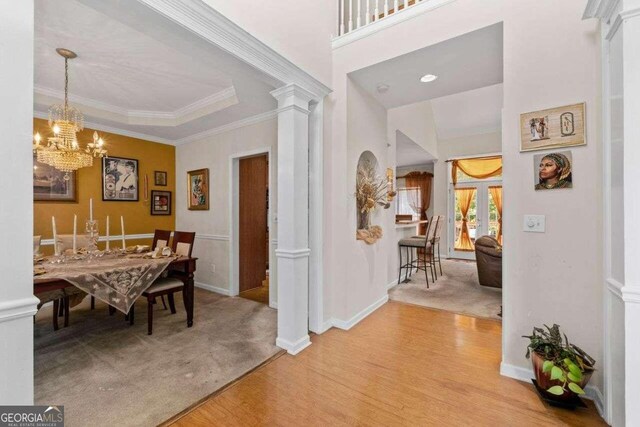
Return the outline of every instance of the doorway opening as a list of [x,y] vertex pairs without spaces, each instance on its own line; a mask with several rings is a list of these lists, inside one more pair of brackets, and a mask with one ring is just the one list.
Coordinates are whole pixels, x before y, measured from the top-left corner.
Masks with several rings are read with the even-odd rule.
[[268,305],[269,301],[269,230],[268,218],[269,204],[269,161],[266,153],[254,156],[239,159],[238,182],[238,215],[239,233],[238,237],[239,251],[239,296],[245,298]]
[[451,185],[450,194],[449,225],[451,234],[449,253],[451,258],[470,260],[476,260],[475,249],[475,241],[482,236],[489,236],[502,243],[501,217],[502,207],[502,179],[494,180],[470,180],[466,182],[460,182],[455,185]]

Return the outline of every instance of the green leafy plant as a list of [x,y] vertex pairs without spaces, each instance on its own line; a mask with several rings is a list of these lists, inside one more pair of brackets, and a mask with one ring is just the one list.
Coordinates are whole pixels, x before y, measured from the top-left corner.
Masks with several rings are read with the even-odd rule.
[[561,333],[559,325],[555,324],[551,327],[546,325],[542,328],[534,327],[532,335],[522,336],[531,340],[527,348],[526,358],[530,357],[532,351],[544,359],[542,371],[549,375],[550,379],[562,383],[562,385],[554,385],[547,389],[550,394],[561,396],[568,390],[581,396],[585,392],[580,385],[584,378],[584,374],[593,370],[596,361],[576,345],[569,343],[567,336]]

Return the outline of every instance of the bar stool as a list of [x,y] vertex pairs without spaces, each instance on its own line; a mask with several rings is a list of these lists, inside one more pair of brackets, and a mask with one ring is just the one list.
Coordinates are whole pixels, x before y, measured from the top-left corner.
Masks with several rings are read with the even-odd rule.
[[[435,229],[432,234],[431,238],[431,242],[432,258],[434,264],[434,268],[436,275],[436,281],[437,279],[437,270],[435,264],[437,263],[440,270],[440,274],[442,277],[443,273],[441,263],[440,249],[440,245],[441,231],[444,224],[446,220],[444,215],[440,215],[431,219],[436,218],[436,225]],[[412,238],[423,238],[426,236],[420,235],[417,235]]]
[[[407,270],[405,274],[407,282],[414,269],[424,271],[428,289],[429,285],[427,266],[431,271],[432,279],[435,283],[435,277],[433,260],[432,241],[437,225],[437,217],[432,217],[428,224],[427,232],[427,236],[406,238],[399,241],[399,261],[400,265],[399,270],[398,283],[400,283],[403,269]],[[422,248],[423,252],[422,258],[418,252],[416,258],[414,261],[414,248],[417,251]],[[405,248],[405,255],[406,263],[402,264],[402,249]]]

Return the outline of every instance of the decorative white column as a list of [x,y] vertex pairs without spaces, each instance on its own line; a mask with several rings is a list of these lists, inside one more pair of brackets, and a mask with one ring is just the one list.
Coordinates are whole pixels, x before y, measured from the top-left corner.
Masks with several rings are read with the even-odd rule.
[[604,401],[606,421],[613,426],[640,426],[640,348],[640,264],[636,261],[640,255],[640,241],[634,237],[640,234],[640,202],[635,191],[640,183],[640,147],[637,142],[640,137],[640,128],[637,119],[640,114],[640,43],[640,0],[589,0],[583,18],[597,18],[601,20],[603,63],[603,104],[604,222],[603,232],[605,269],[604,340]]
[[0,192],[4,195],[0,207],[0,233],[4,244],[0,245],[0,269],[3,275],[0,290],[0,383],[0,404],[5,405],[32,405],[34,396],[33,337],[33,319],[38,301],[33,295],[33,246],[32,242],[33,226],[32,171],[33,105],[34,1],[30,0],[16,2],[12,0],[0,0],[0,10],[11,11],[4,14],[0,32],[0,57],[7,59],[0,68],[0,93],[4,102],[0,106],[0,134],[4,135],[0,146],[0,156],[4,159],[3,172],[6,179],[0,180]]
[[640,232],[640,203],[636,191],[640,183],[640,170],[638,166],[640,159],[640,126],[637,121],[640,116],[640,45],[640,0],[626,0],[622,2],[622,9],[617,18],[620,23],[622,35],[623,76],[624,142],[624,249],[624,286],[622,290],[625,312],[625,422],[627,426],[640,426],[640,265],[637,260],[640,255],[640,242],[636,237]]
[[308,297],[309,275],[309,105],[314,95],[293,83],[270,92],[278,100],[278,182],[277,221],[278,247],[276,251],[277,262],[278,316],[278,330],[276,344],[291,354],[296,354],[311,344],[308,333]]

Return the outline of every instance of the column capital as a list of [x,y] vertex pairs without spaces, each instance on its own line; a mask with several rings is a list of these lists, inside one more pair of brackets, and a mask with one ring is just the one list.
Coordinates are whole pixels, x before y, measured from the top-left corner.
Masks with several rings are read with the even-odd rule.
[[309,102],[317,98],[313,93],[294,83],[291,83],[274,90],[270,92],[273,97],[277,99],[279,108],[289,107],[294,105],[303,106],[307,110]]

